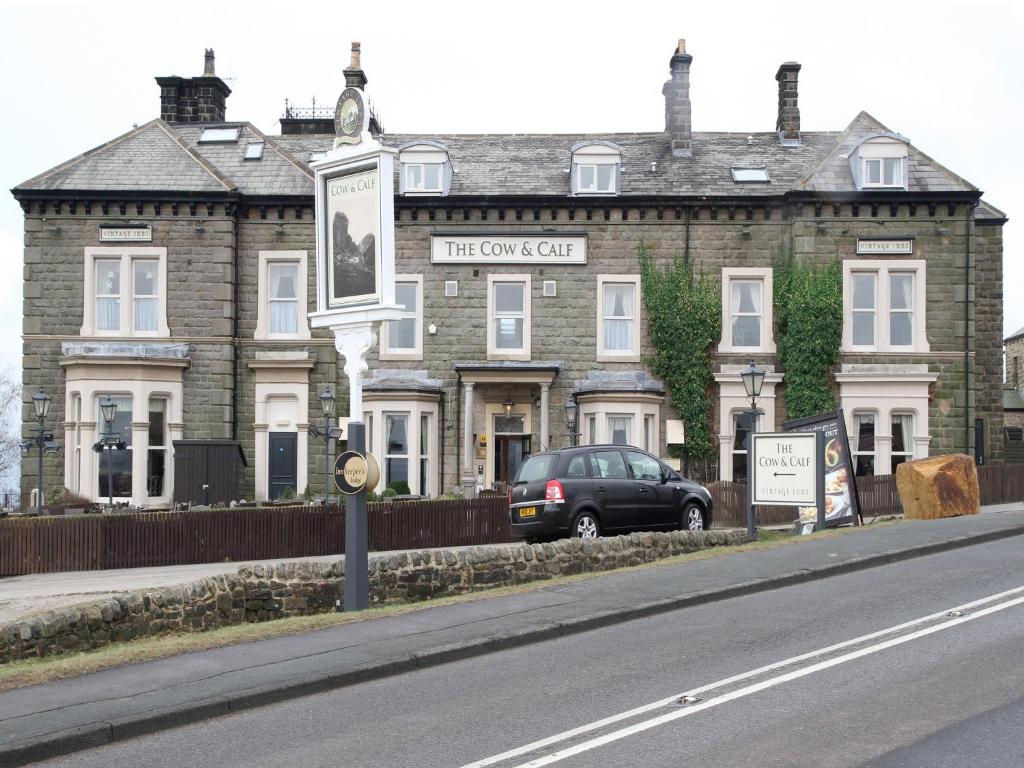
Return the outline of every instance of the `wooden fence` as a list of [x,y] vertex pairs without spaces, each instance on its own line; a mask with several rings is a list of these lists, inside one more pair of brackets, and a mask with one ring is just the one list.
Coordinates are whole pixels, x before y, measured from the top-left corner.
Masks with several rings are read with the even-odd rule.
[[[180,512],[163,512],[0,519],[0,576],[37,573],[256,560],[337,554],[344,552],[344,512],[333,507],[287,507],[243,508]],[[370,550],[409,549],[495,543],[512,540],[508,522],[508,502],[506,496],[468,500],[441,500],[369,504],[368,516]]]
[[[53,572],[285,558],[343,553],[344,549],[344,512],[332,508],[292,506],[179,512],[162,512],[0,519],[0,576]],[[370,550],[380,551],[512,542],[507,513],[508,497],[499,495],[470,500],[439,500],[371,503],[368,516]],[[1024,501],[1024,464],[979,467],[979,484],[982,505]],[[745,527],[746,484],[720,481],[708,484],[715,502],[714,527]],[[857,478],[862,514],[869,515],[902,513],[894,476]],[[789,524],[796,518],[792,507],[759,507],[758,525]]]

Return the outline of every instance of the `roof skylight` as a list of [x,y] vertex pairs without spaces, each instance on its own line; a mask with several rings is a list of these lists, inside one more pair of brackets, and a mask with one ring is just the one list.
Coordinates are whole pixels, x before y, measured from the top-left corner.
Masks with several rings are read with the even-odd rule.
[[262,158],[265,144],[263,141],[251,141],[247,144],[244,156],[244,160],[258,160]]
[[308,162],[312,163],[321,160],[325,158],[327,154],[327,150],[319,150],[315,151],[311,151]]
[[733,181],[738,183],[759,182],[769,182],[770,180],[766,168],[741,168],[733,167],[731,170]]
[[198,141],[200,143],[233,143],[238,141],[241,128],[240,126],[232,126],[230,127],[208,127],[204,129]]

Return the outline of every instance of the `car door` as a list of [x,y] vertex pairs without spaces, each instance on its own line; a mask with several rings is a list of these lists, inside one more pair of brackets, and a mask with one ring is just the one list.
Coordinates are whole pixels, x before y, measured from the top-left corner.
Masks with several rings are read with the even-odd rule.
[[636,503],[637,527],[663,527],[673,521],[673,488],[662,481],[662,464],[654,457],[639,450],[625,450],[627,464],[633,480],[636,494]]
[[598,449],[589,452],[594,497],[601,506],[601,520],[605,530],[623,529],[635,526],[636,510],[634,482],[629,476],[622,452],[618,449]]

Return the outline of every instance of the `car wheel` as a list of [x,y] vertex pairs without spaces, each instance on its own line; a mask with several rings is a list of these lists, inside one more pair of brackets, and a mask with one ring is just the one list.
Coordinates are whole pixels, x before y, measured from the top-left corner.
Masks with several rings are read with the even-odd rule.
[[584,539],[589,538],[597,538],[600,534],[600,526],[596,518],[589,512],[581,512],[575,518],[571,530],[571,535],[576,538]]
[[703,531],[705,528],[705,520],[702,508],[696,502],[691,502],[685,505],[682,515],[682,528],[692,531]]

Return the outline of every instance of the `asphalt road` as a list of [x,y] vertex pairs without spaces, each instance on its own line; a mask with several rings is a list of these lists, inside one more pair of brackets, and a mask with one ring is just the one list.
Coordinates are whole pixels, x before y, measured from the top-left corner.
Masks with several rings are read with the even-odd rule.
[[[680,766],[868,766],[876,768],[960,766],[1014,768],[1024,763],[1024,588],[947,616],[945,611],[1024,586],[1024,545],[1012,538],[862,572],[692,608],[319,695],[302,698],[73,755],[38,765],[109,768],[113,766],[375,766]],[[671,699],[695,689],[694,700],[682,705]],[[533,749],[525,746],[549,736],[552,742]],[[587,728],[606,717],[614,722]]]

